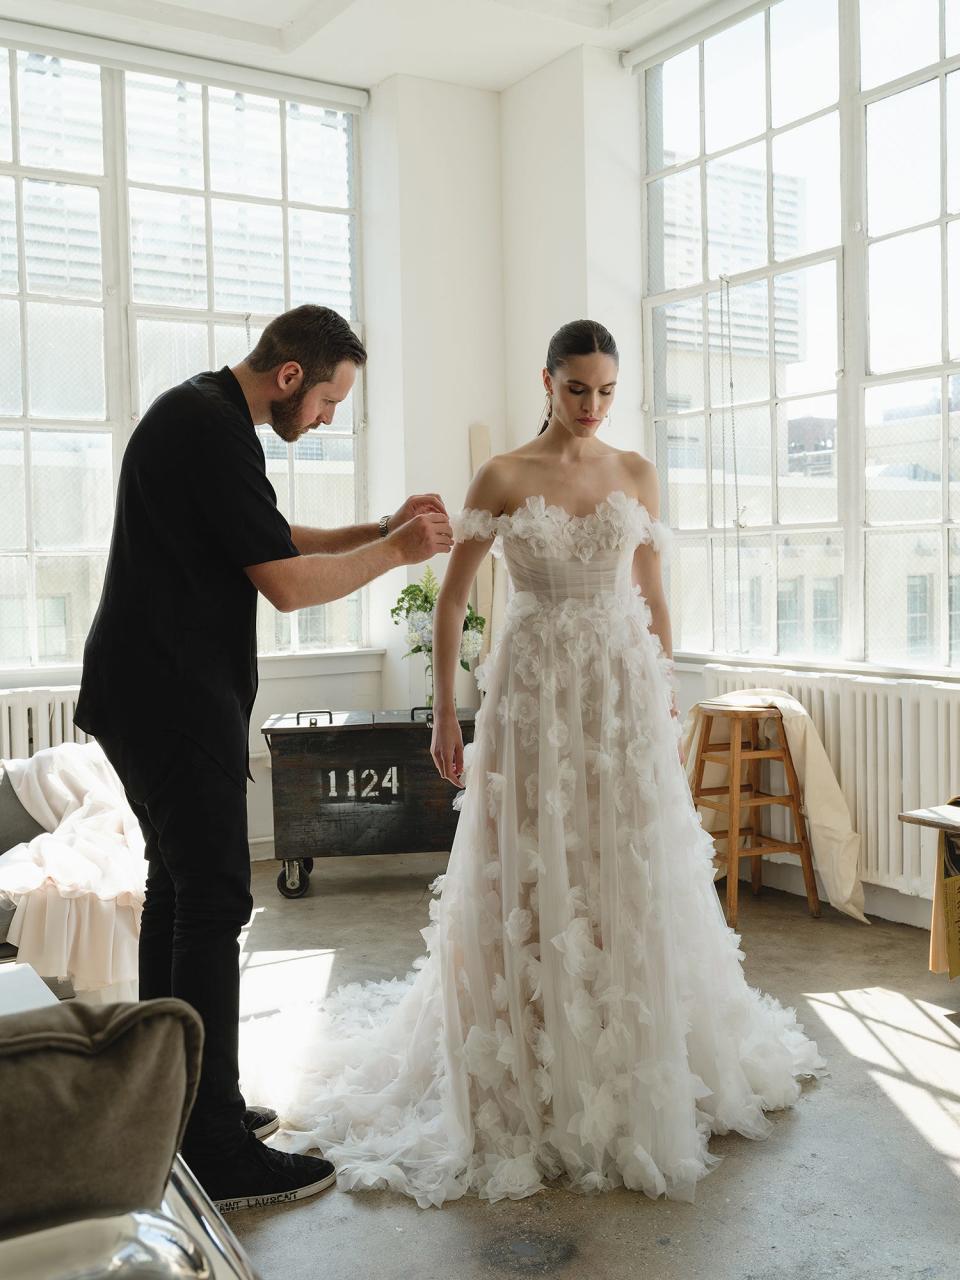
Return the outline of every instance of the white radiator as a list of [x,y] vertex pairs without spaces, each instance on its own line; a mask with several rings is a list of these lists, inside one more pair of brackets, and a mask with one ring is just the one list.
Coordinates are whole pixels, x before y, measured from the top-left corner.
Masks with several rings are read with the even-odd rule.
[[[960,792],[960,687],[945,682],[792,671],[757,667],[711,664],[703,668],[707,697],[744,688],[777,688],[796,698],[806,708],[823,742],[847,802],[853,823],[862,838],[861,875],[864,881],[911,895],[931,897],[937,845],[936,832],[898,822],[899,811],[944,803]],[[771,813],[771,829],[775,835],[787,835],[785,813]]]
[[0,758],[28,758],[40,750],[67,742],[88,742],[88,736],[74,726],[73,717],[80,686],[0,690]]

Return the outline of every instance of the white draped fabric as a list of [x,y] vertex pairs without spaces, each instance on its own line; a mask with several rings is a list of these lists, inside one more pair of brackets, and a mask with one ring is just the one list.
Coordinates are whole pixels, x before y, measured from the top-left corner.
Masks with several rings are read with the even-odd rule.
[[0,893],[17,904],[9,931],[9,941],[18,947],[18,958],[46,977],[69,977],[78,993],[99,993],[99,999],[136,999],[139,923],[143,905],[146,868],[143,837],[117,776],[97,743],[69,744],[42,750],[29,759],[2,762],[22,806],[47,832],[0,855]]
[[510,516],[467,510],[454,520],[457,538],[501,539],[514,589],[497,646],[479,674],[486,693],[468,759],[467,786],[451,857],[424,933],[428,955],[407,981],[347,986],[312,1014],[300,1009],[287,1021],[294,1040],[284,1043],[275,1024],[264,1031],[265,1081],[276,1092],[284,1059],[292,1095],[285,1108],[289,1147],[324,1149],[345,1188],[390,1186],[429,1206],[474,1191],[491,1200],[528,1196],[556,1177],[578,1191],[625,1187],[691,1200],[696,1182],[718,1162],[708,1151],[708,1136],[733,1130],[760,1139],[771,1127],[763,1111],[790,1105],[800,1093],[796,1077],[817,1075],[825,1065],[790,1010],[746,984],[736,935],[726,926],[713,884],[712,841],[699,824],[680,759],[661,645],[650,629],[650,608],[631,580],[634,549],[641,543],[665,544],[668,531],[635,499],[614,492],[583,518],[534,498]]

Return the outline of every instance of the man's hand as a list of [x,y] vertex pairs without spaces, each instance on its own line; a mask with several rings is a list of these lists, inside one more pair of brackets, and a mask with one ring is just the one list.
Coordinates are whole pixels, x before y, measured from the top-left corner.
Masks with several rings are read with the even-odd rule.
[[428,560],[437,554],[448,553],[453,545],[453,534],[451,524],[446,514],[433,512],[417,515],[403,524],[388,535],[388,541],[398,549],[403,564],[415,564]]
[[448,513],[441,497],[437,494],[411,495],[390,519],[388,523],[389,531],[392,532],[419,515],[430,514],[439,514],[447,517]]

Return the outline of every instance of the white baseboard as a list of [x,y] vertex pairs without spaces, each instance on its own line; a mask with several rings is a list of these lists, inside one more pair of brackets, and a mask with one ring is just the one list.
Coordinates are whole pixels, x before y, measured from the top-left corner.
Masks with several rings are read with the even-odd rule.
[[[931,899],[911,896],[883,886],[864,884],[865,914],[886,920],[906,924],[929,931],[931,919]],[[778,863],[765,859],[763,869],[763,884],[804,897],[805,893],[802,874],[799,863]],[[750,881],[750,861],[745,859],[740,868],[741,880]],[[817,877],[818,891],[823,902],[828,901],[819,877]]]
[[[864,884],[866,915],[905,924],[930,931],[931,899],[906,895],[884,886]],[[767,859],[764,864],[764,884],[800,896],[806,896],[799,864],[775,863]],[[273,861],[275,854],[273,837],[260,837],[249,841],[251,862]],[[750,862],[745,860],[741,866],[741,880],[750,883]],[[818,876],[818,888],[822,901],[828,901]]]

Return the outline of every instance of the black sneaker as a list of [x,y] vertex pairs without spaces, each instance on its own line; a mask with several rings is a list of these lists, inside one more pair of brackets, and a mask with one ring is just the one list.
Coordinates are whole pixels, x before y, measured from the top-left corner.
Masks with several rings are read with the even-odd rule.
[[251,1137],[239,1154],[227,1160],[191,1165],[192,1170],[206,1192],[223,1213],[244,1208],[259,1208],[302,1200],[318,1193],[333,1185],[337,1179],[334,1166],[328,1161],[315,1157],[285,1153],[268,1147]]
[[245,1113],[243,1122],[247,1132],[257,1139],[262,1140],[279,1130],[279,1121],[277,1113],[271,1109],[267,1108],[247,1107]]

